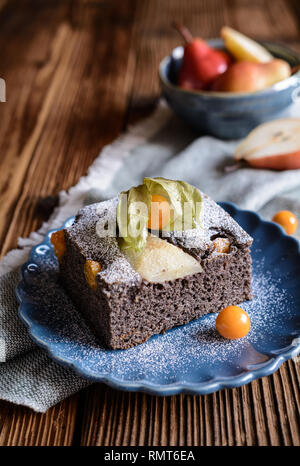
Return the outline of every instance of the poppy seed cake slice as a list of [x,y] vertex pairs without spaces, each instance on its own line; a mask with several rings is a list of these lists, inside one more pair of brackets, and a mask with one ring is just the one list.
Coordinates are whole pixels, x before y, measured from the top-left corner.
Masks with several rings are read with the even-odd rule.
[[[184,324],[205,314],[219,311],[226,306],[240,303],[251,298],[251,264],[250,247],[253,239],[219,206],[203,193],[203,200],[201,228],[185,231],[180,234],[169,232],[161,241],[180,249],[185,254],[175,254],[166,269],[157,270],[156,265],[152,276],[145,271],[145,261],[140,265],[120,250],[116,237],[100,237],[97,233],[97,222],[115,222],[116,214],[117,198],[97,204],[90,205],[80,210],[73,225],[64,230],[65,250],[60,260],[60,280],[76,306],[106,347],[114,349],[126,349],[143,342],[153,335],[161,333],[173,327]],[[101,264],[95,276],[95,287],[88,283],[84,267],[89,263]],[[176,260],[182,260],[182,273],[176,270]],[[163,246],[151,240],[149,247]]]

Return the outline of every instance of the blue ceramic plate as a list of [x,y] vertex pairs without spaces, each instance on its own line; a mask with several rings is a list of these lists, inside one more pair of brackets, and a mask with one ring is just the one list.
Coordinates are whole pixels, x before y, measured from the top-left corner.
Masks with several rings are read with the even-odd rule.
[[[33,248],[29,260],[21,269],[22,278],[16,292],[20,303],[19,316],[27,326],[33,340],[48,351],[50,356],[59,363],[71,367],[80,375],[125,390],[144,391],[154,394],[169,395],[178,393],[207,394],[223,388],[240,386],[254,379],[271,374],[286,360],[296,356],[300,350],[300,254],[298,241],[284,234],[282,229],[273,223],[264,221],[256,213],[241,210],[229,203],[221,203],[242,227],[255,238],[252,249],[253,267],[253,289],[255,296],[253,300],[242,305],[251,317],[251,331],[244,339],[232,341],[222,339],[215,331],[215,314],[207,315],[184,326],[175,328],[162,335],[156,335],[143,344],[128,350],[107,350],[101,346],[58,284],[58,264],[50,243],[50,231],[42,243]],[[66,225],[74,220],[70,218]]]
[[[295,73],[290,77],[262,90],[255,92],[220,92],[189,90],[183,89],[177,85],[178,72],[181,66],[184,50],[181,46],[175,48],[170,54],[161,61],[159,68],[159,75],[163,94],[172,110],[189,125],[197,131],[206,134],[211,134],[222,139],[232,139],[246,137],[252,129],[264,122],[289,116],[287,108],[294,102],[299,101],[300,81],[300,72]],[[300,65],[300,55],[284,45],[272,42],[264,42],[263,44],[274,56],[286,60],[292,67]],[[220,39],[211,39],[207,41],[211,47],[224,50],[224,42]]]

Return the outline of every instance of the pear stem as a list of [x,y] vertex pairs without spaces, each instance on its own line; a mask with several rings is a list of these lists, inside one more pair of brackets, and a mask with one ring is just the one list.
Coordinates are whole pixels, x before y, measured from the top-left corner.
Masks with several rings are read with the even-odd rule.
[[234,164],[225,166],[224,168],[224,172],[226,173],[230,173],[234,172],[240,168],[242,168],[242,162],[239,161]]
[[191,33],[188,28],[187,28],[181,24],[173,20],[172,25],[176,30],[183,38],[185,40],[186,44],[190,43],[193,39],[193,37]]

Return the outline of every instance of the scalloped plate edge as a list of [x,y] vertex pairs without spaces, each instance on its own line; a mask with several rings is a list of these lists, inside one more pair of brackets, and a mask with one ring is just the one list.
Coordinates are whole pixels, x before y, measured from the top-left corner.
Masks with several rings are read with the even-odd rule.
[[[30,253],[29,260],[21,266],[19,271],[20,275],[20,281],[16,288],[16,296],[19,303],[18,314],[21,320],[28,329],[30,337],[37,345],[46,350],[51,359],[63,366],[72,370],[79,376],[91,380],[91,381],[104,383],[114,388],[126,391],[140,391],[155,395],[167,396],[182,393],[196,395],[203,395],[212,393],[222,389],[239,387],[259,378],[270,375],[280,368],[282,363],[297,356],[300,352],[300,333],[296,333],[292,344],[282,350],[280,354],[275,355],[262,368],[250,371],[244,372],[240,375],[230,377],[228,380],[222,379],[212,379],[208,381],[198,383],[184,382],[177,382],[163,385],[159,384],[155,384],[144,379],[139,380],[135,382],[122,380],[108,374],[103,374],[103,376],[93,375],[93,373],[85,371],[82,367],[76,366],[70,358],[62,358],[55,353],[55,347],[48,345],[44,340],[40,339],[35,330],[36,324],[31,321],[26,312],[26,303],[23,302],[20,291],[24,282],[23,277],[23,271],[27,264],[34,262],[33,257],[35,249],[42,245],[48,244],[51,233],[63,228],[75,218],[70,216],[60,228],[52,229],[47,232],[43,241],[32,248]],[[284,237],[297,246],[297,253],[300,259],[300,246],[297,240],[287,235],[281,226],[269,221],[263,220],[261,216],[255,212],[248,210],[240,209],[231,202],[220,202],[219,204],[227,211],[238,213],[247,214],[257,218],[258,222],[265,224],[271,225],[280,232],[280,236]]]

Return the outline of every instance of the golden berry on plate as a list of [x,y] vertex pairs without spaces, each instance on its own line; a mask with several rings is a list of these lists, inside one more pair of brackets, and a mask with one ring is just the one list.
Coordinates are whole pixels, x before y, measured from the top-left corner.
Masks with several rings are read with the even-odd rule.
[[150,212],[148,222],[148,228],[154,230],[161,230],[169,223],[171,215],[171,210],[170,205],[168,201],[165,197],[160,195],[155,194],[151,196],[151,201]]
[[272,220],[282,226],[287,234],[291,235],[292,234],[297,230],[298,225],[298,221],[296,216],[291,212],[286,210],[282,210],[282,211],[277,212],[274,216]]
[[249,333],[251,324],[250,323],[250,319],[247,313],[243,309],[238,306],[228,306],[221,311],[217,317],[216,322],[216,328],[219,334],[225,338],[230,339],[239,339],[245,336]]
[[65,252],[66,248],[64,231],[63,230],[59,230],[51,234],[51,242],[54,248],[54,252],[58,259],[60,261]]
[[101,265],[99,262],[91,260],[87,260],[84,265],[84,272],[86,280],[90,287],[95,290],[97,289],[97,285],[96,276],[101,270]]

